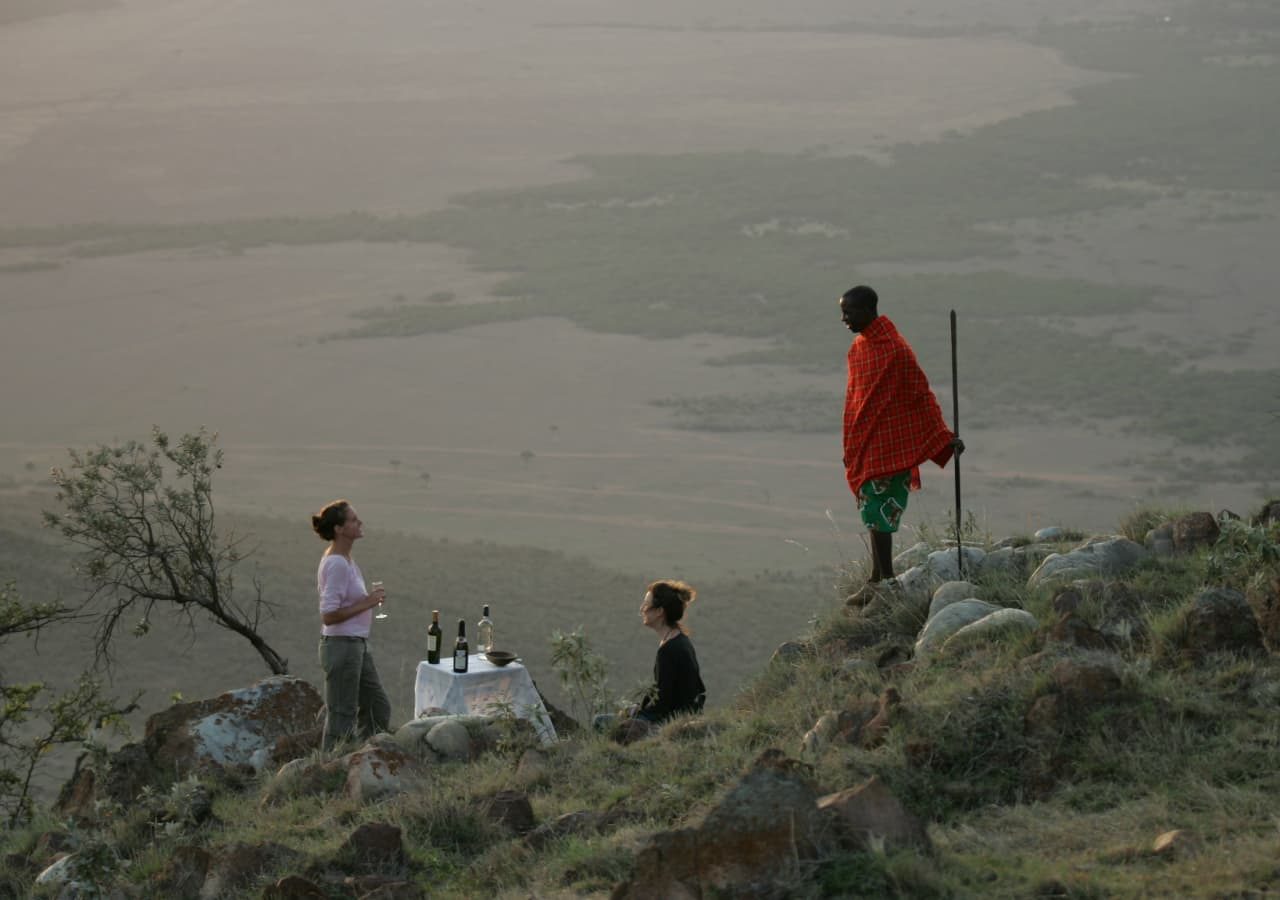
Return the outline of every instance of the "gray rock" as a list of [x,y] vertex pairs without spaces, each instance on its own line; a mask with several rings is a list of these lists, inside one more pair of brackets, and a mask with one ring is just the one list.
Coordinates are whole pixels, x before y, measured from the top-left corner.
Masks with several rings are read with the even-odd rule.
[[471,753],[471,739],[466,726],[454,716],[437,723],[430,729],[426,737],[427,743],[434,751],[445,759],[459,761],[469,761]]
[[444,722],[460,723],[464,728],[480,728],[490,724],[493,720],[489,717],[470,715],[452,715],[447,714],[422,717],[405,723],[393,734],[391,739],[398,748],[419,755],[425,752],[435,752],[428,739],[431,732],[436,726]]
[[1098,560],[1099,571],[1104,575],[1113,577],[1131,569],[1148,556],[1148,552],[1142,545],[1121,536],[1090,539],[1080,550],[1090,551]]
[[894,571],[902,571],[924,563],[932,551],[930,545],[924,542],[919,542],[899,553],[894,559]]
[[344,757],[347,768],[347,778],[344,791],[347,797],[359,803],[389,795],[402,793],[408,789],[408,777],[414,772],[411,758],[400,749],[366,746]]
[[1053,554],[1045,559],[1030,576],[1027,583],[1028,589],[1035,589],[1045,584],[1067,582],[1094,577],[1098,574],[1098,570],[1083,559],[1066,554]]
[[1037,530],[1034,534],[1035,541],[1061,541],[1069,539],[1069,532],[1060,526],[1048,526]]
[[[953,581],[961,579],[961,575],[957,551],[954,547],[932,552],[928,558],[928,566],[940,578],[944,581]],[[964,574],[969,575],[974,575],[980,571],[986,554],[983,550],[977,547],[964,546],[961,552],[964,558]]]
[[943,583],[944,579],[940,578],[928,565],[918,565],[898,575],[894,580],[903,594],[909,597],[925,601],[930,599],[934,590]]
[[1122,537],[1092,538],[1083,545],[1065,554],[1054,554],[1047,556],[1028,580],[1028,588],[1033,589],[1052,582],[1071,581],[1104,575],[1113,577],[1129,570],[1148,555],[1148,551],[1137,543]]
[[320,696],[310,684],[294,676],[270,676],[247,688],[228,692],[210,699],[179,703],[147,719],[144,743],[148,757],[163,771],[182,774],[207,764],[230,768],[246,764],[260,771],[275,764],[272,755],[277,743],[313,729],[316,716],[322,704]]
[[1024,610],[1012,608],[1003,608],[961,628],[943,642],[943,649],[951,649],[971,641],[987,639],[999,633],[1010,631],[1018,631],[1030,634],[1038,630],[1039,624],[1034,615]]
[[949,581],[937,588],[933,595],[927,617],[932,618],[942,609],[951,604],[966,599],[979,599],[976,586],[967,581]]
[[956,602],[940,610],[938,614],[930,618],[920,633],[916,642],[914,651],[916,659],[925,659],[931,650],[940,646],[950,636],[964,627],[1000,609],[1001,608],[974,598]]
[[1020,572],[1026,564],[1026,554],[1018,552],[1020,548],[1009,546],[998,548],[987,554],[983,561],[982,572],[986,574],[1009,572]]

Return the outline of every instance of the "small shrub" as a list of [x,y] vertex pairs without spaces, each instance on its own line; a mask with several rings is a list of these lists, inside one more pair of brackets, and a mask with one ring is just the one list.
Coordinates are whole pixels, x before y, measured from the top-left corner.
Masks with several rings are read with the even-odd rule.
[[1122,518],[1119,523],[1119,531],[1125,537],[1140,544],[1144,542],[1147,532],[1166,522],[1178,517],[1179,512],[1159,507],[1139,507]]
[[580,627],[567,635],[557,630],[553,632],[551,639],[551,665],[568,697],[575,717],[582,723],[590,723],[595,715],[611,711],[618,704],[608,690],[608,665],[606,659],[591,648],[584,628]]
[[1242,520],[1227,519],[1220,523],[1220,535],[1210,551],[1207,562],[1207,575],[1210,581],[1238,589],[1244,589],[1250,580],[1260,572],[1280,570],[1280,524],[1262,525],[1250,525]]

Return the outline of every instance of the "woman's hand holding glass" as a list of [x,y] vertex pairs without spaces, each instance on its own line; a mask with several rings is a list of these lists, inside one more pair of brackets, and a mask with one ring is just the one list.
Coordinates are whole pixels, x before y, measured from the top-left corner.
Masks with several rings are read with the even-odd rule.
[[383,619],[387,618],[387,613],[383,612],[381,608],[385,598],[385,590],[382,581],[373,581],[371,584],[370,598],[377,598],[378,602],[378,611],[374,618],[379,619]]

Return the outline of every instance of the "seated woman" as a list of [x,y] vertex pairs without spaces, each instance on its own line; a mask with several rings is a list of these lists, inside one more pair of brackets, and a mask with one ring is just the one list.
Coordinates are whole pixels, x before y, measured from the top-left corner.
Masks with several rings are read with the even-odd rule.
[[704,706],[706,693],[693,645],[682,623],[686,610],[696,597],[696,590],[683,582],[671,580],[658,580],[649,585],[640,609],[641,622],[660,636],[654,669],[655,691],[647,696],[619,737],[624,742],[637,739],[649,730],[645,725],[657,725],[678,714],[699,712]]

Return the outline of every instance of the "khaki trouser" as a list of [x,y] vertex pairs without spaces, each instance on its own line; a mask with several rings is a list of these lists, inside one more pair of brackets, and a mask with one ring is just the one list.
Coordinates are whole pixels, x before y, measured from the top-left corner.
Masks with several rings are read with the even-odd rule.
[[390,702],[381,684],[375,665],[371,648],[366,638],[343,636],[322,636],[319,646],[319,661],[324,674],[324,698],[326,706],[326,717],[323,735],[323,746],[327,750],[343,739],[353,735],[362,739],[390,729]]

